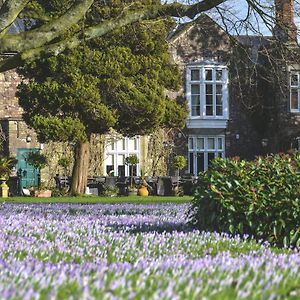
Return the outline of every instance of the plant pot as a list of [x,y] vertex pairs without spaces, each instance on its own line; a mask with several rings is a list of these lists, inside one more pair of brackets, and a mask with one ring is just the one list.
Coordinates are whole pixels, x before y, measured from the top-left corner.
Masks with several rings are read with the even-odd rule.
[[149,192],[146,186],[141,186],[138,191],[138,195],[141,196],[148,196],[149,194]]

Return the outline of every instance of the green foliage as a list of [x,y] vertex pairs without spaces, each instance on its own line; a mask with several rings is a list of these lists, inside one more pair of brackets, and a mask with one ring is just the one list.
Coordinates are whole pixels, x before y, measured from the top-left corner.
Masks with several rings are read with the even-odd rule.
[[213,161],[209,170],[200,175],[190,212],[191,221],[198,229],[225,232],[229,232],[233,234],[249,234],[258,239],[268,240],[272,244],[278,246],[295,246],[300,247],[300,178],[299,174],[300,166],[300,153],[292,155],[285,154],[271,155],[264,158],[259,157],[250,162],[238,159],[217,159]]
[[71,159],[67,157],[61,157],[58,161],[58,165],[64,168],[65,169],[66,169],[70,166],[71,162]]
[[6,180],[9,176],[12,169],[16,164],[17,163],[17,159],[13,157],[10,157],[0,156],[0,178],[5,178]]
[[[141,135],[151,133],[159,127],[183,127],[187,116],[187,106],[165,96],[165,89],[173,90],[178,88],[180,84],[180,76],[177,67],[171,63],[166,37],[168,33],[174,25],[171,19],[165,18],[152,21],[145,21],[120,28],[109,34],[85,43],[76,49],[68,50],[57,56],[49,57],[44,57],[19,69],[18,72],[30,81],[21,84],[18,89],[19,101],[24,110],[24,119],[26,123],[37,131],[39,140],[43,142],[51,141],[61,141],[86,142],[92,133],[105,134],[112,127],[125,136]],[[146,5],[160,5],[160,1],[156,0],[124,1],[114,0],[108,2],[100,0],[94,2],[84,21],[78,25],[84,31],[85,26],[93,25],[118,16],[128,10],[140,8]],[[55,0],[46,1],[38,0],[31,4],[51,15],[58,15],[62,12],[67,10],[74,1],[70,0],[59,1]]]
[[119,188],[118,187],[110,186],[105,186],[102,192],[102,196],[107,197],[115,197],[117,196],[119,192]]
[[173,160],[173,164],[176,169],[181,170],[186,166],[186,158],[184,156],[180,155],[176,155]]
[[43,168],[48,164],[47,159],[45,155],[37,151],[32,151],[28,153],[27,156],[26,160],[28,164],[32,165],[34,168],[38,170]]
[[139,163],[139,159],[138,159],[137,155],[133,154],[134,155],[129,155],[129,156],[125,158],[125,164],[130,166],[137,165]]

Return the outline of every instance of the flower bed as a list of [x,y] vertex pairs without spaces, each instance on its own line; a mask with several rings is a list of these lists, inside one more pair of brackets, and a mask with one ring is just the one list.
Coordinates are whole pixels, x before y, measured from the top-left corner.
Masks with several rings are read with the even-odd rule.
[[0,299],[64,299],[71,297],[78,299],[199,299],[206,297],[233,299],[238,298],[264,299],[281,297],[299,297],[300,269],[300,253],[286,250],[275,250],[262,243],[222,234],[201,232],[190,230],[186,223],[187,204],[165,204],[145,205],[123,204],[114,205],[106,204],[85,205],[67,204],[1,204],[0,212]]

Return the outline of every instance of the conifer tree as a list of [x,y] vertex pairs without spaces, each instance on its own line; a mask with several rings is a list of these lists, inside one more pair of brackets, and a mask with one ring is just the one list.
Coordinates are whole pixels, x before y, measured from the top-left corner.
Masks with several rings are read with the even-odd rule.
[[[56,141],[67,141],[74,144],[74,164],[71,189],[71,194],[82,194],[86,185],[89,159],[89,142],[92,134],[106,134],[111,127],[126,136],[142,135],[151,133],[159,127],[183,127],[187,114],[186,105],[169,98],[165,94],[166,89],[171,90],[178,89],[180,82],[180,77],[176,66],[171,63],[166,37],[174,24],[171,19],[162,18],[155,21],[147,21],[122,27],[105,36],[84,42],[77,48],[66,50],[57,56],[45,56],[20,68],[19,73],[27,79],[19,86],[18,93],[19,101],[24,110],[24,119],[28,125],[35,129],[41,142]],[[131,4],[139,7],[149,4],[159,3],[159,0],[127,1],[114,0],[103,6],[103,1],[98,1],[87,14],[85,20],[75,26],[80,26],[83,34],[86,26],[90,26],[104,20],[114,18],[122,13],[125,8]],[[50,1],[53,14],[67,8],[69,1]],[[64,34],[72,34],[74,28]]]

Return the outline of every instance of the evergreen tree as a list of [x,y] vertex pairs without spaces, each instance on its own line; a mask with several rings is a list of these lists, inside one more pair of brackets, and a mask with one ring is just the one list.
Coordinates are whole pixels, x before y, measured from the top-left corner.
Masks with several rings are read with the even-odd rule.
[[[180,77],[176,66],[171,63],[166,37],[174,24],[170,19],[159,19],[155,21],[147,21],[119,28],[110,34],[99,38],[84,42],[81,46],[71,50],[66,50],[58,56],[50,57],[45,56],[19,69],[19,73],[28,79],[20,85],[18,91],[19,101],[24,110],[24,119],[28,125],[35,129],[41,142],[56,141],[68,141],[74,143],[74,157],[75,161],[72,176],[71,194],[83,194],[87,178],[89,155],[89,141],[92,133],[105,134],[111,127],[126,136],[130,136],[148,134],[163,126],[170,127],[183,127],[187,114],[187,106],[165,96],[165,89],[173,90],[178,88],[180,83]],[[87,15],[84,22],[75,26],[81,26],[83,34],[85,26],[116,17],[129,7],[136,9],[145,5],[159,3],[159,0],[127,1],[114,0],[105,5],[103,1],[97,1]],[[63,7],[62,1],[50,1],[53,14],[67,8],[70,1],[65,0]],[[65,35],[71,34],[69,30]]]

